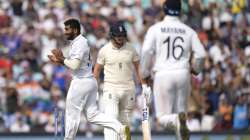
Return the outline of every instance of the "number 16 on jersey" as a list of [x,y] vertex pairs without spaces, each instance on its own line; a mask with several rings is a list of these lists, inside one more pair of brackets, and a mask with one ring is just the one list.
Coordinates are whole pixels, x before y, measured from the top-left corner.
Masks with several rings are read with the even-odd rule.
[[166,59],[170,59],[169,58],[171,55],[175,60],[179,60],[182,56],[184,51],[183,47],[184,46],[180,45],[184,43],[184,41],[183,37],[180,36],[174,37],[171,38],[170,36],[168,37],[163,41],[164,47],[166,43],[167,49]]
[[146,99],[147,98],[143,97],[143,102],[142,117],[142,126],[143,140],[151,140],[151,132],[149,120],[149,108],[146,103]]

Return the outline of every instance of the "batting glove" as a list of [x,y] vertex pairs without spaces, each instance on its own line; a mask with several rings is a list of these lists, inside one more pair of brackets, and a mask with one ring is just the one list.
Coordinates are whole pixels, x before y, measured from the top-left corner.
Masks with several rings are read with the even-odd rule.
[[142,93],[145,99],[146,99],[146,103],[148,107],[149,106],[151,102],[151,96],[152,92],[151,87],[146,85],[147,84],[143,84],[142,87]]

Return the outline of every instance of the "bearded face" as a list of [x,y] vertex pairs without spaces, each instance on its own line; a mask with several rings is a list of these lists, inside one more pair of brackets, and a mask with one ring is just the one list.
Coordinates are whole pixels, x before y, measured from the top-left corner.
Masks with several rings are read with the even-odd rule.
[[64,34],[67,40],[73,40],[75,38],[76,34],[76,33],[75,29],[72,28],[68,25],[69,26],[65,26],[64,30]]

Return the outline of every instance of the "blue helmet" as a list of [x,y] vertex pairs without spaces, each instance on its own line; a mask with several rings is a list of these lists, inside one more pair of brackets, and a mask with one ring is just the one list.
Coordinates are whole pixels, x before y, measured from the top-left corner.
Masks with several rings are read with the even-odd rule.
[[181,7],[181,0],[165,0],[165,2],[163,4],[163,9],[165,14],[167,15],[174,16],[178,16],[180,15]]
[[127,32],[125,27],[123,23],[121,22],[114,22],[116,23],[112,23],[110,27],[110,31],[109,34],[110,38],[119,37],[123,37],[127,38]]

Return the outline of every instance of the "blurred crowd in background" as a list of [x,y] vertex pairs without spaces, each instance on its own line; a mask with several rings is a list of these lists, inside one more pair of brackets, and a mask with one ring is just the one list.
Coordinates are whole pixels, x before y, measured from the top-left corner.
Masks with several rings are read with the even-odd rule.
[[[149,26],[162,19],[164,15],[161,10],[161,0],[0,0],[0,132],[54,132],[54,107],[64,108],[66,95],[71,76],[69,70],[61,66],[50,63],[47,56],[53,48],[62,48],[66,53],[68,44],[63,35],[63,21],[70,17],[78,17],[82,25],[82,34],[87,38],[92,49],[93,59],[94,65],[98,51],[108,40],[109,24],[114,21],[123,20],[126,26],[130,43],[140,53],[141,48],[145,33]],[[250,13],[250,0],[183,0],[181,20],[196,30],[207,51],[204,71],[196,77],[192,77],[192,92],[189,100],[188,113],[188,126],[191,131],[245,130],[250,129]],[[132,131],[141,131],[141,97],[140,93],[141,89],[140,85],[137,81],[137,103],[134,109],[132,121]],[[86,132],[101,131],[103,128],[86,123],[83,116],[79,131]],[[151,113],[152,130],[159,131],[163,131],[163,129],[155,123],[154,108],[152,103]]]

